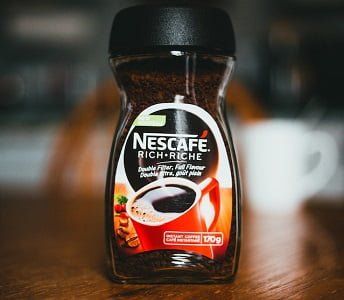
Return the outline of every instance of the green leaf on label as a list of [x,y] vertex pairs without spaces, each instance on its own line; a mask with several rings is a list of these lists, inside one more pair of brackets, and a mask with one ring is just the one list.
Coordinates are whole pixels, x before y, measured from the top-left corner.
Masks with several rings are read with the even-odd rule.
[[120,194],[116,195],[115,194],[115,198],[119,204],[126,204],[128,200],[129,199],[125,196]]
[[166,122],[166,116],[164,115],[140,115],[142,116],[138,116],[134,122],[134,126],[140,126],[157,127],[161,127],[165,126]]

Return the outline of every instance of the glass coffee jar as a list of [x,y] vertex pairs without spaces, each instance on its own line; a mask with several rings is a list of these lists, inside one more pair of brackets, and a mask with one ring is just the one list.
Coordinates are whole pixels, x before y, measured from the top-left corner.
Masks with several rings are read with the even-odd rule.
[[110,275],[117,282],[147,283],[180,282],[191,283],[214,282],[227,282],[234,278],[238,266],[240,243],[240,191],[238,169],[232,140],[224,110],[224,95],[233,70],[235,46],[233,30],[229,16],[222,9],[198,6],[136,6],[120,11],[114,19],[110,43],[110,60],[121,95],[121,114],[114,140],[109,164],[106,194],[106,234]]

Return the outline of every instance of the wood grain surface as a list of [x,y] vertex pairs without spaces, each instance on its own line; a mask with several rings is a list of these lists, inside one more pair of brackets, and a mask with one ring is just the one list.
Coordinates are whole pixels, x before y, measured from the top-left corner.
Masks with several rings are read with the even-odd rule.
[[213,285],[127,285],[115,284],[108,280],[105,269],[103,218],[103,199],[76,199],[67,196],[45,196],[32,192],[1,190],[0,211],[0,237],[1,241],[0,260],[0,299],[74,299],[219,299],[344,299],[344,267],[343,208],[320,207],[308,208],[297,214],[284,217],[274,217],[258,216],[246,211],[244,215],[244,230],[241,261],[237,279],[231,284]]

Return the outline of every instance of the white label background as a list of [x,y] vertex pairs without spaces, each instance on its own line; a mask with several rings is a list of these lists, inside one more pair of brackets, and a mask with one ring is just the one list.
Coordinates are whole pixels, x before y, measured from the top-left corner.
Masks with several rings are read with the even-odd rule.
[[[215,176],[219,183],[221,188],[231,188],[232,186],[231,172],[228,158],[225,146],[219,129],[215,121],[210,114],[201,108],[195,105],[190,104],[172,103],[162,103],[151,106],[140,113],[138,116],[149,115],[158,111],[162,110],[171,109],[175,109],[184,110],[195,115],[196,116],[208,125],[214,136],[216,141],[219,154],[218,168]],[[124,165],[124,153],[126,144],[130,134],[136,126],[132,125],[129,131],[126,139],[123,145],[117,166],[115,177],[116,183],[125,183],[129,189],[129,182],[126,175]],[[132,188],[127,192],[129,197],[133,195],[135,192]],[[175,126],[178,127],[178,121]]]

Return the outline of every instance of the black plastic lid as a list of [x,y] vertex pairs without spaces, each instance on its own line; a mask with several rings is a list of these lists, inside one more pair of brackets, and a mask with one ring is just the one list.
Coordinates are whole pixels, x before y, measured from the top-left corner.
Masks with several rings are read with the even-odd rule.
[[111,56],[148,53],[164,50],[177,50],[186,51],[190,50],[234,56],[235,50],[235,39],[232,25],[229,15],[223,10],[218,8],[205,6],[174,6],[152,5],[144,5],[138,6],[130,7],[120,11],[115,17],[112,28],[109,51]]

